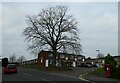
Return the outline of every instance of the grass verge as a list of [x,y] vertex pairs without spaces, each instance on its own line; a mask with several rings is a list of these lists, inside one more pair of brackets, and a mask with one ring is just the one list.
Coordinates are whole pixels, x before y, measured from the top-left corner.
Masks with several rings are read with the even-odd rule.
[[[104,69],[104,67],[99,67],[101,68],[98,68],[93,71],[88,73],[88,75],[92,75],[102,77],[106,77],[106,73]],[[111,78],[112,79],[120,79],[120,78],[119,74],[120,76],[119,71],[118,69],[117,71],[113,72]]]
[[55,71],[53,72],[58,71],[70,71],[72,70],[68,67],[40,67],[39,65],[35,64],[28,64],[26,65],[20,65],[20,67],[27,68],[37,69],[41,71]]
[[99,67],[101,68],[98,68],[88,74],[90,74],[100,76],[105,76],[106,72],[105,74],[105,71],[103,67]]

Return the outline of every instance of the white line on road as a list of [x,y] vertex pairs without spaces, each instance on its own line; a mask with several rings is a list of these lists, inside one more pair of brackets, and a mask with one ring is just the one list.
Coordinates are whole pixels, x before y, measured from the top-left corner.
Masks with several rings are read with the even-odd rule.
[[[43,78],[38,77],[40,78],[36,77],[39,79],[46,81],[51,81]],[[23,73],[26,75],[34,77],[33,76],[33,75],[27,73]]]
[[84,81],[90,81],[85,79],[84,79],[82,75],[80,75],[79,78]]
[[45,81],[51,81],[43,78],[41,78],[39,77],[39,79],[41,79]]
[[[91,82],[88,80],[83,78],[83,75],[80,75],[79,78],[84,81]],[[97,83],[95,82],[91,81],[93,82],[91,83]]]
[[71,78],[75,78],[75,79],[79,77],[77,77],[68,75],[56,73],[49,73],[50,75],[54,75],[67,77]]

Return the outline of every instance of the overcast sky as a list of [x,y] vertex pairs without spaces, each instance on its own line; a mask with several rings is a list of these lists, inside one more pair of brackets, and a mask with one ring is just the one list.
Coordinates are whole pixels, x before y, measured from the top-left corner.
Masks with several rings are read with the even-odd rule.
[[[15,53],[17,57],[21,56],[22,55],[29,59],[35,58],[34,55],[31,55],[27,48],[28,43],[26,42],[25,42],[23,34],[22,35],[23,29],[25,29],[27,25],[25,21],[26,21],[26,15],[35,15],[39,13],[39,12],[42,8],[46,8],[51,6],[62,5],[67,6],[69,9],[69,14],[72,14],[77,20],[79,22],[78,27],[80,30],[79,36],[80,36],[83,52],[83,54],[87,57],[96,57],[97,54],[96,49],[99,49],[101,53],[105,54],[110,53],[113,55],[118,55],[118,3],[116,2],[74,2],[70,3],[66,2],[62,3],[55,2],[51,3],[43,2],[31,2],[33,3],[27,2],[21,2],[16,3],[12,2],[11,3],[8,2],[2,3],[2,30],[0,29],[1,34],[2,32],[2,45],[0,49],[0,53],[2,53],[2,55],[8,57],[14,53]],[[0,42],[1,44],[1,40]],[[2,48],[2,52],[1,50]]]

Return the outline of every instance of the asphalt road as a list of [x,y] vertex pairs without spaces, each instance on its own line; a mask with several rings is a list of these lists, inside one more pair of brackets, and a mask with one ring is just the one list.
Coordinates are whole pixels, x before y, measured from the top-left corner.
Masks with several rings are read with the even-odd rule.
[[0,83],[2,82],[2,67],[0,65]]
[[24,68],[20,68],[19,67],[18,72],[19,73],[7,74],[2,73],[2,82],[7,81],[80,81],[84,83],[85,81],[80,79],[80,78],[72,76],[66,76],[68,75],[64,76],[66,75],[56,74],[50,73],[41,71],[34,69]]

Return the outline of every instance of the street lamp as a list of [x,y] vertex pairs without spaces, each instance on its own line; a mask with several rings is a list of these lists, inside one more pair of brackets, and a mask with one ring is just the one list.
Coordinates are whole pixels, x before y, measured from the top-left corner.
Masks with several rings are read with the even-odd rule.
[[98,49],[96,50],[98,53],[99,55],[99,50]]

